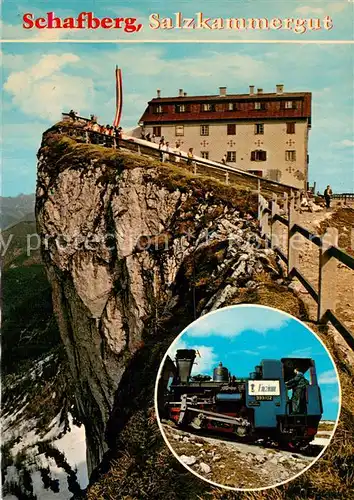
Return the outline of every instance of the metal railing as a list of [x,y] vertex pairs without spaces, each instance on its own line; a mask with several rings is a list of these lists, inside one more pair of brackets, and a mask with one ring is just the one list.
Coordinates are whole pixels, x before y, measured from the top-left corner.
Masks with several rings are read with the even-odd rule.
[[333,199],[344,200],[344,204],[346,204],[348,200],[349,201],[353,201],[354,203],[354,193],[335,193],[337,194],[333,194],[332,197]]
[[174,164],[186,169],[195,174],[208,176],[227,184],[244,185],[256,191],[260,189],[267,194],[277,193],[281,195],[284,191],[289,194],[294,193],[300,193],[301,189],[287,184],[282,183],[255,175],[240,169],[234,168],[215,161],[195,157],[190,161],[185,153],[176,153],[172,151],[166,152],[161,151],[157,144],[148,141],[135,138],[122,138],[118,141],[116,137],[88,129],[87,125],[91,120],[86,118],[77,116],[75,122],[67,113],[63,113],[64,124],[55,126],[63,133],[72,137],[81,142],[94,144],[112,148],[119,147],[144,155],[161,160],[164,153],[165,162]]
[[[337,299],[336,283],[337,275],[337,265],[338,261],[354,271],[354,258],[338,247],[338,229],[329,226],[324,235],[320,237],[301,226],[297,222],[300,204],[299,197],[291,195],[289,200],[285,194],[281,207],[275,194],[270,202],[259,193],[258,198],[258,217],[260,225],[261,234],[265,240],[287,266],[287,276],[293,278],[297,278],[312,298],[317,304],[317,322],[322,323],[330,322],[339,332],[350,347],[354,350],[354,335],[336,315],[335,310]],[[296,239],[299,234],[307,240],[318,247],[320,252],[318,278],[318,290],[304,277],[299,268],[299,261],[300,249]],[[278,224],[284,225],[287,229],[287,253],[283,252],[279,245],[280,237]],[[287,218],[279,215],[281,209],[287,214]]]

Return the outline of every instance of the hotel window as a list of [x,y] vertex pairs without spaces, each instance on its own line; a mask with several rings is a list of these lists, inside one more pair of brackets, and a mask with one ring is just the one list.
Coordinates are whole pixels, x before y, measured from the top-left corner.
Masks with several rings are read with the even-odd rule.
[[285,160],[288,161],[296,161],[296,151],[294,150],[287,150],[285,153]]
[[213,111],[215,110],[215,105],[210,103],[203,103],[201,106],[201,110],[204,112]]
[[200,135],[203,136],[208,136],[209,134],[209,125],[201,125],[200,128]]
[[256,150],[251,152],[251,161],[266,161],[267,159],[267,155],[266,151],[260,150]]
[[286,101],[282,103],[283,107],[286,109],[296,109],[296,102],[294,101]]
[[287,131],[286,129],[287,134],[295,134],[295,122],[288,122],[286,125],[286,127]]
[[236,124],[227,124],[227,135],[236,135]]
[[156,107],[155,105],[154,111],[157,115],[158,114],[163,112],[163,108],[162,105],[157,105]]
[[258,101],[254,103],[254,109],[257,110],[265,110],[266,108],[265,102],[262,102]]
[[281,178],[281,171],[278,169],[269,169],[267,173],[267,178],[270,180],[274,181],[279,182]]
[[226,161],[229,162],[236,162],[236,151],[227,151],[227,157]]
[[255,135],[263,135],[264,133],[264,124],[262,123],[257,123],[259,124],[255,124]]
[[175,136],[184,136],[184,125],[176,125],[175,128]]
[[203,159],[209,159],[209,152],[207,151],[201,151],[200,154]]
[[232,102],[229,102],[228,105],[227,109],[229,110],[227,111],[233,111],[237,110],[237,104]]
[[175,112],[178,113],[182,113],[186,111],[186,105],[184,104],[179,104],[175,105]]
[[155,135],[157,137],[161,137],[161,126],[154,126],[153,129],[153,135]]

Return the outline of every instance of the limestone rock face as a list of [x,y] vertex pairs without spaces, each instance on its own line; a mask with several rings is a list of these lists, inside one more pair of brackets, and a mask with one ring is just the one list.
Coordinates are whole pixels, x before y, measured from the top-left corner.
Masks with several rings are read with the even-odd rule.
[[[106,432],[109,419],[120,411],[117,398],[129,379],[128,366],[147,342],[156,345],[164,335],[160,327],[161,318],[173,317],[174,308],[181,307],[182,295],[194,289],[198,315],[220,306],[263,269],[259,257],[267,258],[258,244],[255,222],[229,200],[219,198],[217,188],[203,190],[202,181],[195,181],[192,175],[171,171],[175,183],[168,182],[165,167],[163,180],[159,164],[133,156],[120,150],[113,159],[105,156],[104,148],[63,142],[58,134],[46,133],[39,154],[36,211],[38,232],[41,238],[42,253],[53,292],[53,303],[73,376],[77,384],[76,399],[86,430],[89,473],[98,465],[107,449]],[[181,179],[180,189],[176,184],[179,175]],[[190,308],[189,299],[182,306]]]

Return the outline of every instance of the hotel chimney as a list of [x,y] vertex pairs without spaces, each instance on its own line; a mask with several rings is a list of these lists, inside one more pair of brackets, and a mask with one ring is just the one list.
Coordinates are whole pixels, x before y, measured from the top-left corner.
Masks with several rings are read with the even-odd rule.
[[249,91],[250,95],[254,95],[254,91],[255,87],[254,85],[250,85],[249,87]]
[[183,89],[179,89],[179,97],[183,97]]
[[262,88],[258,88],[257,91],[258,94],[262,94],[263,93],[263,89]]
[[219,87],[219,96],[225,97],[226,96],[227,88],[228,87]]
[[276,93],[279,94],[283,94],[284,90],[284,85],[282,84],[277,84],[276,87]]
[[161,90],[159,89],[157,89],[157,98],[160,98],[161,96]]

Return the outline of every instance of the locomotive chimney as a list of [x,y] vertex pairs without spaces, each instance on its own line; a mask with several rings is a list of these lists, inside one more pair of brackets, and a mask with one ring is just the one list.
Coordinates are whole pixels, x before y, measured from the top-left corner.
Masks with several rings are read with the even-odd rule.
[[189,378],[192,370],[193,365],[196,355],[196,351],[192,349],[178,349],[176,355],[177,377],[181,383],[188,383]]

